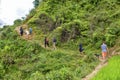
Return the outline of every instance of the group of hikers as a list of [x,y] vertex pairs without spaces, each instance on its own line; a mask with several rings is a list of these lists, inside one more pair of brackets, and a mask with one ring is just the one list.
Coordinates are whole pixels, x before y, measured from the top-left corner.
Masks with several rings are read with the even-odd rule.
[[27,29],[24,31],[24,30],[21,26],[19,31],[21,36],[23,36],[24,32],[26,34],[26,38],[28,39],[30,37],[28,36],[32,34],[32,28],[29,28],[29,30]]
[[[105,41],[104,40],[101,46],[102,52],[102,58],[104,61],[107,57],[108,49],[106,43],[105,45]],[[25,32],[21,26],[20,29],[20,34],[22,37],[24,33],[26,33],[26,37],[28,40],[29,36],[30,35],[32,34],[32,28],[29,28],[29,32],[26,28]],[[44,42],[45,49],[47,47],[49,47],[49,41],[47,37],[45,37]],[[57,41],[55,37],[54,37],[52,41],[54,51],[56,49],[56,45]],[[82,54],[84,50],[82,44],[80,42],[79,47],[79,52]],[[96,56],[99,56],[97,53]]]
[[[45,37],[44,42],[45,49],[47,47],[49,47],[49,41],[47,37]],[[53,48],[55,51],[56,47],[57,39],[54,37],[52,41],[53,45]]]
[[[21,36],[23,36],[24,32],[26,34],[26,38],[29,39],[29,35],[32,35],[32,28],[29,28],[29,32],[26,28],[25,32],[24,30],[21,26],[19,30]],[[45,37],[44,42],[45,49],[47,47],[49,47],[49,41],[47,37]],[[53,43],[53,48],[55,51],[56,47],[56,43],[57,41],[55,37],[54,37],[52,41]]]

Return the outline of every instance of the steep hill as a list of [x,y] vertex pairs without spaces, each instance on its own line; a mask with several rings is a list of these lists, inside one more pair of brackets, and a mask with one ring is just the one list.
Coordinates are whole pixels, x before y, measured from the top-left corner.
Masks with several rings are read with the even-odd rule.
[[[93,54],[101,54],[100,47],[101,44],[103,40],[106,41],[107,44],[109,48],[113,47],[110,52],[111,53],[114,49],[119,48],[116,50],[119,50],[120,42],[119,44],[120,28],[120,23],[119,25],[120,19],[120,1],[118,0],[63,0],[43,0],[38,4],[36,5],[34,9],[31,10],[30,13],[25,20],[22,20],[18,19],[14,21],[14,25],[12,26],[4,26],[4,28],[0,29],[0,79],[7,80],[62,80],[79,80],[83,78],[91,72],[99,62],[98,58]],[[25,29],[32,27],[33,31],[32,37],[30,40],[26,39],[24,39],[25,37],[21,37],[17,32],[15,29],[19,30],[20,25],[21,26]],[[49,38],[50,44],[49,50],[43,47],[44,42],[44,38],[46,36]],[[53,50],[52,47],[52,40],[53,36],[57,38],[57,50]],[[79,53],[78,48],[79,43],[83,43],[84,53],[82,54]],[[34,0],[38,2],[40,1],[36,0]]]

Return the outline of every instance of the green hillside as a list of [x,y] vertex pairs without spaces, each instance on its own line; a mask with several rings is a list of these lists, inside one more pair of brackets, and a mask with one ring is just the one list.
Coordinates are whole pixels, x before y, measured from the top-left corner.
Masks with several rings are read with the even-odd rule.
[[35,38],[39,38],[40,31],[41,29],[44,34],[50,34],[47,36],[51,37],[54,36],[58,37],[60,41],[65,42],[72,40],[73,41],[82,42],[85,44],[92,44],[96,47],[99,48],[99,46],[103,40],[107,40],[106,41],[109,46],[113,46],[117,37],[120,35],[119,30],[120,30],[119,25],[120,19],[119,21],[120,15],[120,2],[117,0],[80,0],[82,1],[76,0],[48,0],[40,3],[40,5],[35,9],[33,9],[25,22],[26,23],[30,26],[32,26],[37,29],[36,34],[37,35],[39,35]]
[[[92,68],[93,70],[96,64],[97,66],[98,61],[96,57],[92,55],[92,51],[88,53],[87,53],[84,55],[80,55],[78,51],[67,49],[63,49],[59,47],[58,46],[57,50],[51,50],[45,49],[38,44],[40,43],[34,40],[29,41],[23,40],[13,28],[13,26],[5,28],[1,31],[0,52],[0,79],[7,80],[47,80],[78,80],[80,79],[92,71]],[[6,33],[10,32],[9,33],[9,34]]]
[[[107,44],[109,48],[114,47],[117,43],[117,47],[119,47],[120,45],[117,40],[119,40],[120,32],[120,23],[119,25],[120,19],[120,1],[118,0],[43,0],[39,2],[38,0],[35,0],[35,8],[30,11],[30,14],[28,14],[26,19],[22,20],[18,19],[14,21],[14,25],[10,26],[4,26],[4,28],[0,29],[0,79],[5,80],[80,80],[93,71],[95,67],[99,62],[98,58],[93,54],[101,54],[100,48],[100,44],[101,46],[103,39]],[[16,30],[14,30],[20,27],[21,26],[25,28],[29,27],[27,28],[32,27],[33,31],[32,39],[28,40],[23,37],[20,37]],[[45,48],[43,47],[44,43],[44,38],[46,35],[49,39],[50,43],[50,47],[49,48]],[[52,40],[53,36],[57,38],[57,50],[53,50],[52,47]],[[79,43],[83,43],[84,53],[81,55],[79,52],[78,47]]]

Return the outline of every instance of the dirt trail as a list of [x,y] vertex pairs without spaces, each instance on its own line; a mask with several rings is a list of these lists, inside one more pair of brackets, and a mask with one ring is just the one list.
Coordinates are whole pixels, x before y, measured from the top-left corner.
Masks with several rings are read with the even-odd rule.
[[89,80],[95,76],[100,70],[108,64],[108,62],[104,61],[106,62],[101,62],[95,69],[95,70],[84,78],[81,80]]
[[[29,30],[27,25],[22,25],[22,27],[24,30],[23,36],[21,36],[23,39],[30,40],[33,38],[34,34],[34,32],[32,35],[28,35],[28,37],[25,33],[26,30]],[[19,32],[20,26],[19,26],[15,28],[15,32],[16,30],[19,35],[20,35],[20,30]]]
[[[39,40],[34,40],[35,33],[32,33],[32,35],[29,35],[27,38],[27,34],[26,36],[25,31],[23,35],[24,36],[20,36],[20,31],[19,30],[21,26],[19,26],[15,28],[15,30],[19,35],[21,38],[31,42],[37,42],[41,47],[45,48],[44,45],[42,43],[41,44]],[[24,24],[23,26],[22,24],[22,28],[24,29],[24,32],[27,28],[28,31],[28,25]],[[52,48],[48,47],[46,47],[47,50],[52,50]]]
[[[84,78],[81,80],[89,80],[93,78],[100,70],[108,64],[107,59],[106,61],[102,61],[102,59],[98,66],[94,69],[92,73],[89,74]],[[116,52],[119,50],[120,50],[119,48],[116,47],[118,46],[115,46],[108,51],[112,53],[109,53],[109,58],[115,55],[120,55],[120,52]]]

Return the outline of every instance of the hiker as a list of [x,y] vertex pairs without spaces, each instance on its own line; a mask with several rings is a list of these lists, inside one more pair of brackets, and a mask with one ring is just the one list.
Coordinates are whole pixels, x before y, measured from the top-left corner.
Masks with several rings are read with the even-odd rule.
[[101,46],[102,52],[102,59],[105,60],[107,56],[108,49],[106,44],[105,43],[104,41]]
[[26,33],[26,38],[29,39],[29,32],[26,28],[25,35]]
[[29,28],[29,33],[31,36],[32,32],[32,28]]
[[49,48],[49,41],[47,37],[45,37],[44,41],[45,49],[47,45]]
[[82,53],[84,49],[83,48],[81,42],[79,45],[79,49],[80,53]]
[[57,41],[55,37],[53,39],[53,48],[55,51],[56,47],[56,43]]
[[20,27],[20,35],[23,36],[23,29],[24,28]]

